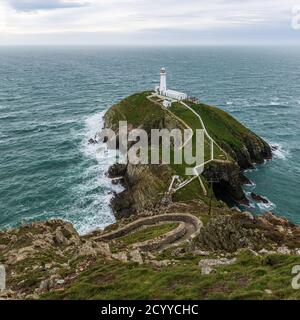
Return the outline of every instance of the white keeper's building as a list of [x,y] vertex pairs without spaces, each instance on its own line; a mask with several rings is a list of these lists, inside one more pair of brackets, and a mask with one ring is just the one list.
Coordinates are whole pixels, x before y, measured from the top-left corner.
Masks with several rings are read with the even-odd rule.
[[169,98],[176,100],[184,100],[188,98],[187,94],[173,90],[167,89],[166,80],[166,70],[165,68],[161,68],[160,75],[160,85],[155,87],[155,89],[156,93]]

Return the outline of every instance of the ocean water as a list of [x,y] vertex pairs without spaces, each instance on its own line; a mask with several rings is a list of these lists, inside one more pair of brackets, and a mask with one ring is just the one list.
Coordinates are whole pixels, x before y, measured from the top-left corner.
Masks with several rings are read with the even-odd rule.
[[95,156],[95,147],[86,143],[102,126],[102,115],[109,106],[132,93],[151,88],[159,81],[159,68],[165,66],[168,72],[168,86],[198,97],[206,103],[215,105],[227,111],[259,135],[278,148],[273,159],[247,173],[254,185],[245,187],[246,192],[254,191],[270,199],[270,205],[264,206],[251,202],[252,210],[257,213],[272,209],[277,213],[288,217],[300,224],[300,144],[300,48],[201,47],[179,48],[57,47],[0,47],[0,228],[18,225],[23,221],[43,220],[50,218],[62,218],[72,222],[82,234],[97,228],[102,228],[115,220],[108,204],[114,191],[119,192],[121,188],[113,185],[105,176],[107,165],[99,163]]

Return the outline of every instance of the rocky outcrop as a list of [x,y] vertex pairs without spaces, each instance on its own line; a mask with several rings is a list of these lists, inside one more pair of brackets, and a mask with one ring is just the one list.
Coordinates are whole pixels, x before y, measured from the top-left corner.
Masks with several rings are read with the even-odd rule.
[[256,201],[259,202],[267,204],[270,202],[265,198],[253,192],[251,192],[251,198]]
[[201,269],[201,271],[203,275],[207,275],[214,271],[216,271],[215,268],[215,267],[233,264],[236,262],[236,258],[229,259],[227,258],[220,258],[218,259],[202,259],[198,264],[198,265]]
[[[204,108],[209,121],[206,124],[207,130],[229,155],[228,161],[221,160],[212,162],[206,166],[203,176],[209,181],[216,181],[213,186],[213,190],[217,198],[229,204],[236,203],[249,205],[249,201],[244,194],[242,186],[250,181],[242,173],[243,169],[252,168],[255,163],[261,163],[266,159],[270,159],[272,155],[270,146],[263,140],[222,110],[202,104],[197,104],[193,107],[200,110]],[[123,192],[115,195],[111,204],[117,218],[129,216],[145,210],[153,210],[159,203],[164,202],[166,192],[173,176],[178,174],[172,165],[130,165],[112,166],[109,171],[109,176],[113,177],[122,176],[121,182],[125,188]],[[134,128],[145,129],[150,139],[151,129],[184,129],[187,125],[175,114],[167,111],[156,103],[147,99],[148,93],[136,93],[112,106],[106,113],[104,117],[105,128],[110,128],[118,135],[118,125],[120,120],[126,120],[128,124],[127,129],[129,133]],[[221,129],[219,130],[209,122],[214,121],[220,123]]]
[[151,210],[160,203],[164,196],[165,190],[167,190],[169,181],[172,179],[173,171],[168,165],[136,165],[128,164],[125,169],[122,165],[122,170],[114,169],[115,172],[122,173],[124,174],[122,181],[123,186],[126,187],[124,191],[115,195],[111,202],[111,205],[117,218],[121,218],[128,217],[133,214],[147,210]]
[[277,217],[271,213],[267,213],[261,216],[253,216],[249,213],[234,213],[230,215],[219,216],[210,220],[208,224],[201,230],[201,232],[194,242],[195,248],[201,248],[211,250],[223,250],[227,252],[233,252],[241,248],[251,248],[257,250],[268,248],[280,247],[286,245],[294,248],[300,246],[300,228],[287,220],[286,218]]
[[248,204],[249,202],[245,195],[242,187],[245,182],[244,177],[241,173],[241,170],[238,164],[233,162],[227,161],[216,161],[208,164],[205,168],[203,175],[207,181],[214,181],[213,188],[215,194],[218,199],[228,202],[228,200],[232,200],[232,202],[243,204]]
[[253,134],[253,136],[244,136],[244,146],[237,146],[233,145],[226,148],[236,160],[239,166],[244,170],[249,168],[253,168],[253,164],[258,163],[256,164],[261,164],[267,159],[272,159],[272,152],[271,148],[264,140],[257,136]]
[[[59,220],[50,220],[43,222],[38,222],[22,226],[19,228],[0,232],[0,241],[1,245],[0,258],[0,264],[4,265],[6,270],[8,290],[5,291],[2,296],[14,299],[35,298],[39,295],[48,291],[62,288],[73,277],[84,271],[95,258],[102,257],[106,259],[111,259],[111,254],[109,244],[99,241],[95,242],[87,237],[81,238],[71,223]],[[70,273],[70,278],[62,278],[61,274]],[[71,264],[75,261],[78,261],[75,266]]]

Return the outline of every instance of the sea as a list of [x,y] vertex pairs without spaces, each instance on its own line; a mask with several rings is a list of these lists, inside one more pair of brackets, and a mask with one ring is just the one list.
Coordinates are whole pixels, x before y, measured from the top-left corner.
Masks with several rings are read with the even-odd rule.
[[0,229],[17,226],[22,223],[57,218],[72,222],[81,235],[104,227],[116,221],[108,204],[114,193],[122,191],[122,187],[113,184],[105,175],[108,165],[96,157],[96,146],[87,143],[102,127],[102,115],[113,104],[135,92],[154,88],[159,83],[159,70],[163,65],[167,70],[167,84],[169,88],[185,92],[208,104],[214,105],[228,112],[276,148],[273,159],[246,172],[252,183],[244,188],[247,196],[253,191],[267,198],[269,204],[260,204],[250,201],[250,207],[243,208],[258,215],[270,209],[300,225],[300,47],[223,47],[219,46],[179,47],[136,47],[24,46],[11,47],[0,47]]

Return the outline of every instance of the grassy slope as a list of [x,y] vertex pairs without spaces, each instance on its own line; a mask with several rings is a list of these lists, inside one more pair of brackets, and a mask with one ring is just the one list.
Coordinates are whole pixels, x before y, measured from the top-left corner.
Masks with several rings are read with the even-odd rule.
[[[44,298],[57,299],[288,299],[300,299],[300,290],[294,290],[291,286],[292,275],[291,270],[294,265],[299,263],[299,257],[280,255],[272,255],[264,257],[255,257],[248,253],[244,253],[239,256],[237,264],[218,268],[216,273],[208,275],[202,275],[201,270],[197,265],[200,257],[185,256],[175,265],[158,269],[149,265],[139,266],[133,263],[124,263],[109,261],[98,261],[88,270],[82,274],[63,292],[51,293],[44,296]],[[271,294],[265,291],[272,290]]]
[[[203,129],[199,120],[193,113],[181,104],[179,103],[173,103],[171,108],[170,109],[174,114],[182,119],[194,130],[199,129]],[[224,160],[227,158],[226,157],[222,151],[218,146],[214,145],[214,157],[217,159]],[[206,136],[205,139],[205,160],[210,160],[211,156],[210,147],[210,141]],[[209,125],[206,129],[207,129],[209,133],[211,132],[210,127]],[[195,144],[195,141],[193,141],[193,144]],[[206,126],[206,122],[204,121],[204,122]]]
[[[280,255],[254,256],[250,253],[244,252],[239,255],[238,260],[234,265],[219,267],[216,272],[209,275],[202,275],[198,263],[201,258],[187,255],[181,258],[176,257],[177,263],[171,266],[159,268],[146,264],[141,266],[133,263],[122,263],[115,261],[97,260],[94,265],[81,275],[62,292],[50,293],[43,298],[58,299],[288,299],[300,299],[300,290],[294,290],[291,286],[292,277],[291,272],[293,266],[300,263],[300,256]],[[205,105],[197,105],[190,103],[194,110],[201,115],[209,132],[216,141],[229,149],[233,146],[240,147],[245,136],[254,136],[251,131],[247,129],[225,112],[216,108]],[[135,126],[145,123],[150,119],[158,120],[164,115],[164,111],[146,99],[147,93],[141,93],[129,97],[113,107],[115,120],[127,120]],[[175,195],[180,200],[187,201],[201,196],[199,185],[196,181]],[[176,104],[172,108],[173,112],[184,119],[193,128],[197,128],[200,122],[191,116],[191,112],[183,109],[180,105]],[[158,259],[173,259],[171,253],[167,249]],[[149,227],[150,236],[154,236],[160,232]],[[132,237],[140,237],[142,233],[138,232],[128,237],[129,243]],[[177,167],[177,172],[182,173],[184,167]]]
[[142,124],[152,123],[159,120],[164,117],[164,111],[146,98],[151,92],[140,92],[132,95],[124,99],[117,104],[113,105],[110,109],[113,113],[113,123],[117,125],[118,121],[127,120],[128,123],[133,125],[134,127],[138,127]]
[[236,149],[243,147],[244,141],[248,139],[251,140],[260,138],[250,130],[244,126],[229,114],[222,110],[216,107],[210,106],[202,103],[196,104],[188,101],[188,105],[201,116],[206,126],[209,133],[218,143],[229,151],[233,148]]
[[[201,103],[198,104],[188,101],[187,102],[202,118],[209,133],[216,141],[218,143],[226,148],[230,152],[231,148],[239,148],[243,146],[245,140],[261,139],[260,138],[227,113],[221,109]],[[113,115],[113,122],[116,123],[120,120],[125,120],[137,127],[142,124],[147,127],[147,123],[152,124],[164,117],[166,111],[146,98],[150,93],[149,91],[145,92],[137,93],[128,97],[112,107]],[[184,120],[191,128],[196,129],[200,128],[199,120],[187,109],[178,103],[173,103],[170,109],[172,112]],[[221,151],[217,149],[217,153],[221,153]]]
[[[252,132],[241,124],[227,113],[217,108],[202,104],[188,103],[193,109],[200,114],[210,135],[229,152],[233,148],[240,148],[245,137],[257,137]],[[126,120],[135,127],[143,126],[146,129],[151,129],[154,123],[158,123],[166,114],[165,110],[146,98],[151,93],[148,91],[131,95],[114,106],[110,110],[110,122],[116,124],[121,120]],[[209,200],[204,196],[197,180],[175,195],[174,201],[185,201],[193,199],[199,199],[206,202]],[[199,119],[189,110],[178,103],[173,103],[170,111],[183,120],[193,129],[201,129]],[[185,173],[186,164],[180,165],[170,164],[179,176],[186,178]],[[215,145],[215,158],[220,159],[225,159],[223,152]],[[205,160],[210,159],[210,147],[206,138],[205,141]],[[196,142],[193,139],[193,144]]]

